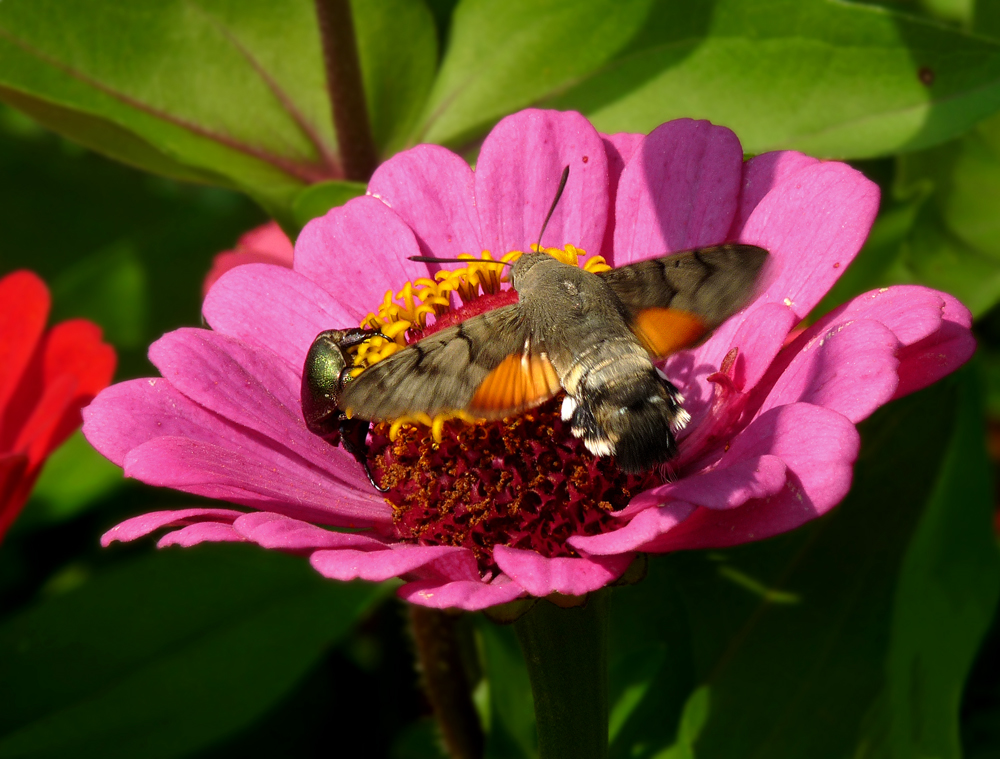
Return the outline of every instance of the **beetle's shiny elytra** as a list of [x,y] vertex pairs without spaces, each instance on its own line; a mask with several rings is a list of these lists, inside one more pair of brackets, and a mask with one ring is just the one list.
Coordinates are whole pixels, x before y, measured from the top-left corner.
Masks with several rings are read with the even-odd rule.
[[302,375],[301,400],[303,415],[308,429],[335,445],[339,442],[363,467],[371,485],[381,492],[387,492],[375,482],[367,460],[368,448],[367,440],[370,424],[366,419],[348,419],[340,405],[343,390],[350,381],[350,370],[354,363],[346,351],[375,336],[384,337],[380,332],[355,328],[344,330],[326,330],[315,338],[307,354]]

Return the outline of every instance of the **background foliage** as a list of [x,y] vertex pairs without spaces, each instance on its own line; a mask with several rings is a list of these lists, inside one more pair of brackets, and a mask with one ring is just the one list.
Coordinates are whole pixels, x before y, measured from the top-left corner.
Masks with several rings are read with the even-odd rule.
[[[671,117],[703,117],[734,128],[749,153],[787,147],[850,161],[883,187],[883,207],[864,251],[818,311],[885,283],[918,282],[959,295],[977,316],[979,358],[952,379],[883,409],[865,423],[854,491],[833,513],[789,535],[723,552],[695,552],[651,558],[646,579],[613,594],[611,752],[614,757],[830,757],[1000,757],[1000,559],[993,527],[995,469],[986,435],[1000,420],[1000,2],[963,0],[873,3],[826,0],[461,0],[358,0],[353,6],[372,131],[382,158],[420,141],[439,142],[474,157],[478,141],[501,116],[529,105],[581,110],[603,131],[647,131]],[[144,347],[166,330],[199,323],[200,285],[213,255],[271,214],[293,235],[308,219],[364,190],[341,174],[311,0],[163,0],[144,2],[3,0],[0,17],[0,272],[30,266],[52,285],[55,319],[81,315],[100,323],[120,355],[119,379],[150,374]],[[235,545],[155,552],[149,542],[101,551],[96,539],[108,526],[139,511],[188,505],[192,498],[127,482],[77,435],[51,459],[29,505],[0,552],[0,756],[316,756],[330,754],[343,734],[363,735],[372,756],[440,757],[428,706],[419,690],[401,608],[387,587],[325,583],[300,560]],[[527,675],[512,631],[471,615],[461,625],[478,652],[477,698],[492,757],[532,757],[536,744]]]

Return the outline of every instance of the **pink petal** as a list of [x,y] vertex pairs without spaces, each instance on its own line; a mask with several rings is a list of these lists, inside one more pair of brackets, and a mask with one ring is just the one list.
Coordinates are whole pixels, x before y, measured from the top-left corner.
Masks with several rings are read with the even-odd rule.
[[129,542],[147,535],[161,528],[187,525],[206,520],[229,523],[244,515],[244,512],[228,509],[197,507],[188,509],[152,512],[128,519],[105,532],[101,538],[101,547],[106,547],[115,541]]
[[609,188],[612,201],[614,200],[621,175],[625,167],[636,153],[640,150],[647,135],[630,133],[617,133],[610,135],[600,135],[605,147],[608,161],[609,179]]
[[163,336],[149,348],[150,359],[175,388],[205,409],[275,442],[271,446],[289,458],[306,460],[327,473],[341,485],[359,490],[368,490],[367,477],[352,456],[338,446],[333,446],[307,429],[301,412],[299,374],[267,352],[253,348],[236,339],[205,330],[180,329]]
[[500,569],[531,595],[541,597],[554,593],[579,596],[598,589],[619,578],[628,567],[635,555],[629,554],[611,556],[574,558],[566,557],[546,558],[533,551],[517,549],[499,545],[494,548],[493,556]]
[[665,364],[665,371],[673,382],[681,389],[685,397],[684,407],[692,416],[691,431],[699,424],[713,399],[714,387],[706,378],[719,370],[726,356],[735,348],[738,352],[733,378],[736,387],[745,392],[757,384],[779,353],[787,336],[798,319],[786,305],[773,303],[753,304],[744,312],[735,316],[721,326],[704,344],[690,351],[683,351],[668,358]]
[[[762,303],[757,306],[742,320],[733,320],[737,325],[728,349],[718,355],[719,366],[731,349],[737,348],[739,352],[734,369],[734,383],[744,391],[757,384],[781,349],[784,341],[796,323],[795,314],[784,304]],[[708,350],[699,355],[705,360]]]
[[390,518],[387,507],[366,493],[346,488],[319,471],[287,459],[283,463],[273,462],[266,465],[257,457],[249,457],[240,451],[184,437],[157,437],[129,451],[124,460],[125,475],[153,485],[173,488],[205,497],[226,500],[260,510],[273,511],[303,520],[344,527],[362,527]]
[[939,332],[901,350],[898,355],[900,365],[898,370],[899,382],[894,398],[900,397],[928,386],[955,370],[971,358],[976,349],[976,342],[970,330],[961,324],[951,321],[944,321]]
[[737,211],[728,237],[733,240],[738,239],[747,220],[758,204],[770,190],[790,180],[793,175],[802,169],[817,163],[818,159],[793,151],[777,151],[757,155],[743,165],[742,181]]
[[700,508],[680,525],[642,546],[641,550],[653,552],[728,546],[766,538],[792,529],[823,514],[842,500],[850,488],[853,463],[856,459],[860,441],[854,425],[845,417],[834,411],[802,402],[770,410],[758,417],[732,443],[780,457],[789,469],[785,488],[773,497],[753,500],[738,508],[724,511]]
[[[179,463],[177,456],[191,463],[193,475],[198,482],[216,467],[216,449],[233,452],[253,483],[258,475],[278,477],[281,489],[294,504],[304,484],[311,493],[310,514],[318,496],[332,505],[331,512],[345,506],[348,524],[358,525],[362,514],[367,515],[360,525],[391,520],[391,510],[372,490],[357,462],[342,450],[329,445],[328,459],[320,469],[275,441],[261,436],[213,414],[181,393],[164,378],[150,378],[119,383],[103,391],[84,412],[84,435],[101,453],[118,465],[125,466],[127,457],[142,445],[164,436],[207,445],[211,460],[202,464],[193,459],[196,450],[184,450],[181,443],[172,444],[168,450],[147,449],[141,454],[154,456],[144,467],[134,468],[140,462],[133,456],[132,476],[152,476],[151,484],[166,483],[165,477],[177,476],[183,482],[185,474],[155,471],[154,460],[172,466]],[[259,507],[263,504],[273,504],[273,492],[263,503],[237,487],[238,503]],[[232,479],[236,472],[224,472],[226,488],[238,484]],[[333,517],[330,513],[321,522],[342,525],[345,520]],[[296,517],[287,506],[273,509],[263,506],[264,510],[276,510]]]
[[271,221],[246,233],[239,239],[235,251],[225,251],[215,256],[211,269],[202,284],[202,296],[204,297],[217,280],[228,271],[238,266],[256,263],[266,263],[291,268],[293,261],[293,245],[277,222]]
[[[615,208],[618,187],[622,172],[633,155],[640,149],[645,139],[644,134],[618,133],[611,135],[600,135],[605,146],[608,163],[609,177],[609,208]],[[605,257],[609,264],[614,265],[613,254],[613,246],[615,223],[615,214],[610,214],[607,223],[600,253]]]
[[721,510],[739,507],[751,499],[766,497],[777,493],[784,487],[786,480],[786,465],[779,457],[772,455],[762,455],[745,458],[746,449],[742,447],[735,450],[731,448],[714,469],[684,477],[676,482],[642,492],[620,513],[625,516],[640,510],[662,505],[677,500],[708,508]]
[[401,286],[406,281],[428,276],[429,271],[426,265],[406,260],[421,253],[415,235],[402,219],[376,198],[366,196],[353,199],[343,206],[331,209],[325,216],[309,221],[296,241],[294,268],[328,291],[351,316],[354,324],[358,324],[381,304],[387,290]]
[[437,580],[420,580],[408,583],[396,591],[400,598],[415,604],[432,608],[458,608],[468,611],[476,611],[500,604],[506,603],[524,595],[524,590],[515,582],[505,575],[501,574],[489,583],[473,580],[464,580],[448,582]]
[[568,242],[592,254],[600,251],[609,210],[607,157],[602,140],[587,119],[577,113],[528,109],[506,117],[497,124],[484,141],[475,172],[475,190],[484,246],[498,256],[513,250],[527,251],[537,241],[546,215],[553,201],[564,167],[570,165],[570,179],[546,229],[542,245],[560,248]]
[[309,523],[272,512],[256,512],[240,516],[232,526],[240,536],[265,548],[296,552],[338,548],[383,549],[387,548],[387,543],[365,534],[337,532],[325,529]]
[[893,332],[879,322],[863,319],[839,324],[815,336],[799,350],[763,401],[759,414],[772,408],[801,401],[837,411],[856,423],[866,418],[877,408],[892,399],[898,385],[896,353],[900,344]]
[[[241,266],[262,264],[282,266],[282,262],[274,257],[264,253],[244,252],[224,252],[215,256],[210,270],[202,284],[202,297],[204,298],[218,280],[226,273]],[[290,270],[292,263],[292,258],[289,254],[287,266]]]
[[578,550],[594,555],[604,555],[623,554],[637,551],[643,546],[651,543],[657,538],[673,529],[695,512],[696,506],[679,501],[675,501],[666,506],[649,508],[639,512],[623,527],[613,531],[591,536],[575,536],[568,539],[569,544]]
[[467,580],[478,577],[474,557],[468,549],[452,546],[425,546],[396,544],[390,550],[376,551],[364,551],[349,549],[317,551],[310,556],[310,564],[323,575],[332,579],[343,580],[361,579],[378,582],[420,570],[431,573],[435,578]]
[[951,295],[919,286],[895,286],[866,293],[835,309],[820,320],[795,342],[792,347],[799,345],[827,326],[853,318],[869,318],[881,322],[893,331],[903,346],[897,353],[899,384],[893,397],[900,397],[931,384],[964,364],[975,350],[975,340],[970,331],[972,317],[967,308]]
[[937,294],[943,299],[944,303],[943,320],[968,328],[972,326],[972,315],[968,308],[956,298],[948,293],[937,291]]
[[291,267],[293,259],[293,246],[288,237],[276,221],[270,221],[247,232],[240,237],[237,243],[237,250],[246,251],[252,253],[268,255],[280,261],[283,265]]
[[170,532],[163,536],[157,543],[158,549],[176,545],[187,548],[205,542],[244,542],[244,538],[229,524],[214,522],[206,522],[187,526],[181,529]]
[[854,258],[868,234],[878,209],[879,187],[846,164],[832,162],[814,164],[795,173],[790,180],[772,189],[757,205],[740,234],[739,241],[762,246],[770,252],[770,260],[763,276],[765,290],[758,300],[785,304],[803,319],[819,301]]
[[971,324],[971,314],[951,296],[925,287],[901,285],[867,292],[836,308],[821,318],[796,341],[805,342],[832,325],[858,319],[870,319],[882,323],[892,331],[903,345],[909,345],[932,335],[940,328],[949,301],[957,305],[965,314],[968,320],[964,325],[967,329]]
[[[308,481],[319,477],[316,468],[302,461],[274,440],[265,439],[213,414],[181,393],[163,378],[150,378],[123,382],[107,388],[84,411],[84,434],[94,447],[116,464],[123,467],[127,453],[150,440],[167,436],[200,441],[238,452],[241,457],[262,468],[276,467],[298,472]],[[379,520],[389,520],[391,512],[381,499],[375,496],[356,462],[343,451],[330,446],[324,477],[340,496],[358,498],[367,503]]]
[[641,150],[632,156],[621,177],[615,206],[614,262],[619,266],[665,253],[720,243],[724,241],[735,214],[742,172],[742,147],[731,130],[702,121],[680,119],[658,126],[644,141]]
[[419,575],[428,579],[439,578],[449,581],[483,581],[477,564],[471,551],[464,549],[460,551],[444,555],[420,570]]
[[300,273],[279,267],[259,265],[245,265],[225,274],[209,292],[203,305],[204,318],[216,332],[237,338],[251,345],[264,348],[278,356],[300,375],[309,348],[318,333],[327,329],[357,327],[357,320],[321,287]]
[[429,255],[454,258],[461,253],[470,253],[477,256],[483,250],[478,213],[476,208],[474,176],[472,170],[462,158],[443,147],[425,144],[397,154],[381,165],[375,172],[368,185],[368,194],[382,201],[404,220],[415,233],[424,252]]

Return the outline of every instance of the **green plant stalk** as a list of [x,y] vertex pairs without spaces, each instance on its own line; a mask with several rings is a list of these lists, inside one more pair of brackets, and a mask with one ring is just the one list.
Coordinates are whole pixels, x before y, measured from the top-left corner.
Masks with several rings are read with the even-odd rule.
[[351,8],[349,0],[315,0],[319,30],[321,36],[328,92],[344,177],[351,181],[367,182],[377,166],[378,156],[368,114]]
[[524,654],[533,692],[540,759],[606,759],[608,752],[608,670],[609,590],[605,589],[590,594],[585,605],[565,609],[543,599],[513,624]]

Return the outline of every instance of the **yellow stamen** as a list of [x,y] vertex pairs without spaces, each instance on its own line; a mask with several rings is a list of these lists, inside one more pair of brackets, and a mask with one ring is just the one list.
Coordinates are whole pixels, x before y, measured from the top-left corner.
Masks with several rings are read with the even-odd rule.
[[[525,254],[521,251],[510,251],[497,261],[488,250],[483,250],[478,259],[464,252],[457,257],[469,263],[463,268],[437,271],[433,279],[422,277],[404,284],[399,292],[387,291],[376,313],[368,313],[360,327],[380,331],[387,339],[374,336],[356,348],[351,376],[356,377],[369,367],[408,346],[407,335],[416,340],[428,324],[428,315],[436,319],[452,310],[453,294],[458,296],[465,305],[484,295],[500,293],[503,289],[501,285],[510,281],[507,263],[512,263]],[[394,420],[390,425],[389,436],[392,441],[396,440],[402,427],[406,425],[423,425],[429,427],[434,440],[440,444],[446,422],[454,418],[473,423],[480,420],[463,411],[436,414],[433,419],[426,413],[417,413]],[[567,265],[579,266],[592,274],[611,269],[602,256],[594,256],[580,263],[587,253],[568,243],[562,248],[544,248],[540,250]],[[533,252],[539,252],[538,245],[531,245]]]

